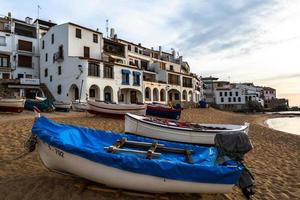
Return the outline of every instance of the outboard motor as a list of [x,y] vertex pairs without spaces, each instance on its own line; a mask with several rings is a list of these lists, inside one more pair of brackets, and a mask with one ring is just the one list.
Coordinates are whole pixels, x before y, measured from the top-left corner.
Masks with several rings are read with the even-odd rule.
[[245,154],[252,150],[253,146],[247,134],[243,133],[230,133],[228,134],[217,134],[215,137],[215,145],[218,150],[219,154],[217,160],[218,163],[221,164],[226,162],[229,160],[233,160],[237,161],[243,165],[244,166],[244,170],[241,175],[238,184],[237,184],[240,188],[247,199],[251,199],[251,196],[254,195],[255,191],[255,182],[254,177],[251,173],[246,167],[243,163]]

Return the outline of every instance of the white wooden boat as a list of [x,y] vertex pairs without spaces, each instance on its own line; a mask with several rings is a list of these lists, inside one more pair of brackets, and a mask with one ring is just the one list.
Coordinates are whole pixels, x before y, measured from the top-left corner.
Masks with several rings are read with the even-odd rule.
[[11,98],[4,98],[0,97],[0,111],[5,112],[15,112],[19,113],[23,111],[24,109],[25,99]]
[[240,132],[241,133],[248,133],[250,123],[246,123],[243,125],[219,124],[205,124],[187,123],[157,118],[151,117],[140,116],[128,113],[125,116],[125,133],[131,133],[142,136],[165,140],[180,142],[196,144],[205,144],[214,145],[214,139],[216,134],[227,134]]
[[[240,175],[244,168],[242,165],[234,161],[229,164],[216,164],[217,149],[213,147],[206,147],[162,141],[107,131],[91,129],[55,123],[44,117],[36,119],[32,129],[32,133],[37,136],[38,144],[37,148],[41,159],[45,166],[58,171],[70,173],[111,187],[150,192],[196,193],[225,193],[231,191],[233,186],[239,179]],[[158,157],[148,158],[149,150],[143,155],[142,151],[130,150],[130,146],[123,147],[117,143],[124,140],[126,142],[132,142],[150,148],[155,144],[157,148],[169,148],[168,153],[161,152],[157,153]],[[170,149],[189,151],[192,158],[193,162],[185,162],[187,155],[176,152],[171,153]],[[110,152],[108,151],[112,146],[115,151]],[[155,154],[155,147],[150,153]]]
[[70,111],[71,107],[71,102],[55,101],[53,103],[55,107],[55,110],[60,111],[66,111],[66,112]]
[[117,104],[101,101],[95,101],[87,100],[87,104],[88,106],[87,111],[92,114],[109,116],[114,117],[125,117],[123,116],[127,113],[132,113],[140,115],[144,115],[146,110],[147,105],[145,104]]
[[72,106],[71,104],[72,110],[80,112],[88,110],[87,109],[87,103],[85,102],[74,101],[73,103],[72,101]]

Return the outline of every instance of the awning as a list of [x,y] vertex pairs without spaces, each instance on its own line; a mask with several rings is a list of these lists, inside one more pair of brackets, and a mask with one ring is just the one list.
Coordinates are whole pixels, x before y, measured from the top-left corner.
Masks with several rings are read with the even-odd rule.
[[124,69],[122,69],[122,74],[130,74],[131,73],[130,70]]
[[141,73],[137,71],[133,71],[133,75],[137,75],[137,76],[141,75]]

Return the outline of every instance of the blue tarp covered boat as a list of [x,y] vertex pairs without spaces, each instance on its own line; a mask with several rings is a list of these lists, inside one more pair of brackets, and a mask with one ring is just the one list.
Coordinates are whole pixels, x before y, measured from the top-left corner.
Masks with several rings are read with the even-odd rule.
[[[216,161],[218,154],[217,149],[213,147],[206,147],[163,141],[132,135],[92,129],[69,125],[59,124],[52,121],[44,117],[37,118],[32,129],[32,133],[38,137],[38,149],[41,159],[48,168],[71,173],[88,179],[114,187],[141,191],[156,192],[176,192],[199,193],[222,193],[229,192],[233,186],[239,179],[240,175],[243,170],[243,166],[234,161],[229,161],[221,165],[217,164]],[[134,143],[134,146],[118,145],[123,140]],[[180,150],[191,152],[190,156],[184,153],[177,152]],[[144,151],[147,144],[151,144],[149,150]],[[151,155],[149,159],[149,152]]]

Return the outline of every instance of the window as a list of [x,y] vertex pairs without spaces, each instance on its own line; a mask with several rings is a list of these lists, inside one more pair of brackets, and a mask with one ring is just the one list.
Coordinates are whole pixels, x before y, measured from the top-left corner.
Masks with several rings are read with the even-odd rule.
[[76,28],[76,38],[81,38],[81,29]]
[[2,79],[10,79],[10,74],[8,73],[2,73]]
[[98,65],[94,63],[89,63],[88,66],[88,76],[93,76],[100,77],[99,69],[99,65]]
[[54,44],[54,34],[51,34],[51,44]]
[[135,47],[135,52],[138,53],[138,49],[139,48]]
[[236,97],[233,97],[233,102],[236,102]]
[[113,78],[113,66],[108,65],[104,65],[104,73],[103,77],[106,78]]
[[192,79],[191,78],[183,77],[182,82],[183,80],[183,87],[187,87],[192,88]]
[[131,45],[128,45],[128,50],[131,51]]
[[42,49],[46,48],[45,47],[45,42],[46,41],[42,40]]
[[229,97],[228,100],[228,102],[231,102],[231,97]]
[[93,34],[93,41],[94,43],[98,43],[98,35],[97,34]]
[[48,75],[48,71],[47,67],[44,71],[44,76],[47,77]]
[[31,74],[27,74],[26,73],[25,78],[30,78],[31,80],[32,76]]
[[238,90],[237,92],[236,90],[235,95],[238,96],[239,94]]
[[24,76],[24,74],[18,74],[18,79],[25,77]]
[[173,65],[170,65],[170,71],[174,71],[174,69]]
[[137,66],[139,66],[138,60],[133,61],[135,62],[135,66],[139,67]]
[[222,96],[221,98],[221,102],[224,102],[224,98]]
[[31,56],[19,55],[18,56],[18,66],[21,67],[32,68],[32,58]]
[[227,96],[227,92],[225,92],[224,95]]
[[180,85],[180,79],[179,75],[172,74],[168,74],[168,83],[174,85]]
[[146,99],[150,99],[150,89],[149,88],[145,90],[145,97]]
[[141,68],[145,70],[149,69],[148,68],[148,61],[142,60],[141,61]]
[[0,67],[9,67],[9,57],[5,56],[2,57],[0,54]]
[[219,95],[222,96],[223,96],[223,92],[219,92]]
[[90,51],[89,47],[84,46],[84,56],[85,58],[89,58],[90,56]]
[[52,59],[53,57],[53,63],[55,63],[55,55],[54,53]]
[[140,86],[140,72],[133,72],[133,85],[138,86]]
[[229,92],[229,96],[232,96],[232,92]]
[[126,69],[122,69],[122,84],[125,85],[129,85],[130,84],[129,79],[129,77],[130,71]]
[[46,52],[45,57],[45,62],[49,61],[48,60],[48,54]]
[[0,36],[0,46],[6,46],[6,37],[2,36]]
[[238,102],[241,102],[241,97],[238,97]]
[[52,75],[50,75],[50,82],[52,82]]
[[32,42],[22,40],[18,40],[18,50],[26,51],[31,52],[32,52],[32,48],[33,50],[32,46]]
[[62,71],[61,70],[61,66],[58,66],[58,75],[61,75]]
[[57,88],[57,93],[60,94],[62,93],[62,90],[61,85],[58,85]]

